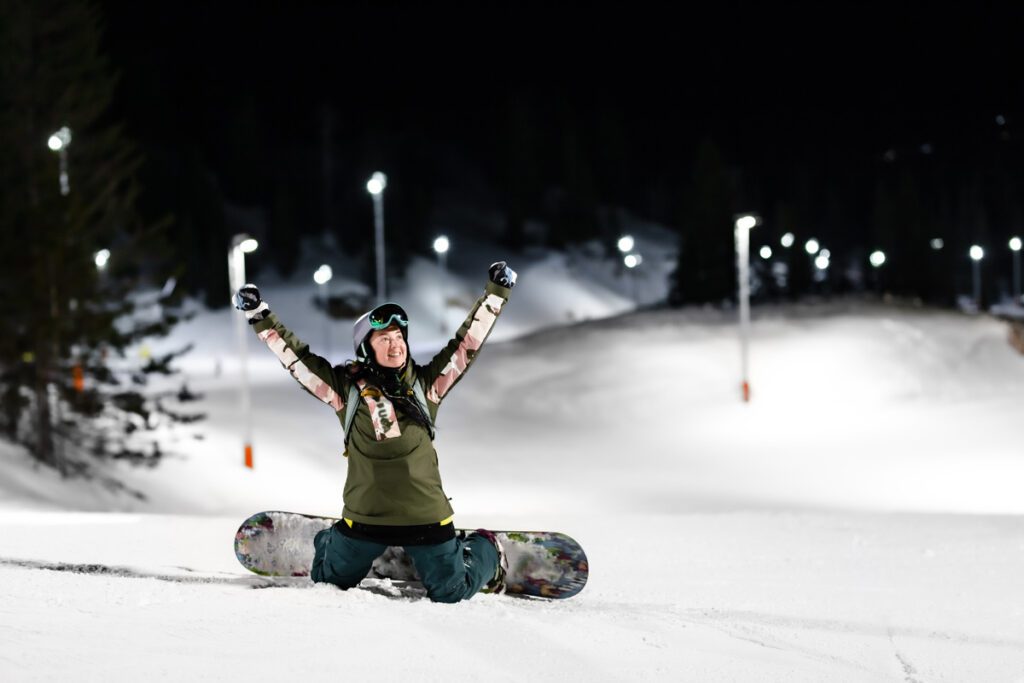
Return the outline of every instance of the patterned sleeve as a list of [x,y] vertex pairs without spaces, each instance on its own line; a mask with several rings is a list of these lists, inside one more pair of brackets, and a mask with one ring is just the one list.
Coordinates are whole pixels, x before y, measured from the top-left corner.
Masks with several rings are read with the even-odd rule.
[[337,375],[329,361],[309,351],[309,347],[283,326],[276,316],[268,311],[265,317],[252,325],[257,335],[270,349],[301,386],[308,392],[331,407],[337,413],[344,409],[345,396],[342,378]]
[[461,378],[475,359],[482,345],[492,330],[495,322],[510,294],[510,289],[488,282],[484,295],[478,300],[455,336],[430,362],[426,367],[425,383],[427,391],[426,396],[429,401],[437,405]]

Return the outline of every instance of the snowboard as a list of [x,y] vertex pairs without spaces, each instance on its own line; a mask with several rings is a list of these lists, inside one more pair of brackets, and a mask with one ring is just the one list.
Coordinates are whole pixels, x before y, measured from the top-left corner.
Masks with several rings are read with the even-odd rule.
[[[512,595],[556,599],[570,598],[578,594],[586,584],[588,576],[588,562],[582,547],[572,538],[562,533],[534,531],[494,531],[504,549],[508,565],[504,593]],[[247,569],[262,576],[300,577],[309,575],[314,553],[313,539],[318,532],[340,521],[336,518],[315,516],[283,511],[267,511],[254,514],[242,523],[236,534],[234,546],[237,559]],[[408,582],[419,580],[412,562],[400,547],[390,547],[374,563],[368,578]],[[463,537],[473,531],[457,528],[456,533]]]

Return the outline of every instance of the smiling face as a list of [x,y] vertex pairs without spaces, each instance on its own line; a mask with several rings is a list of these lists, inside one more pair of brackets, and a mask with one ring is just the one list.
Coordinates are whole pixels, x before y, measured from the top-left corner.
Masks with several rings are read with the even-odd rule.
[[369,344],[374,353],[376,361],[381,367],[396,369],[400,368],[405,364],[407,357],[407,346],[401,330],[397,325],[393,325],[383,330],[375,330],[370,334]]

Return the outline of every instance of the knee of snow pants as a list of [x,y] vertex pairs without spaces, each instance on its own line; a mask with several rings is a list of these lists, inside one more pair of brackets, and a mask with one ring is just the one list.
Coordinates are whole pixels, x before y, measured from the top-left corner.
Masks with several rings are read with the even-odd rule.
[[470,599],[494,576],[498,561],[496,549],[485,538],[471,537],[464,542],[458,539],[452,539],[439,544],[424,546],[405,546],[405,551],[412,559],[430,600],[435,602],[452,603]]
[[324,582],[331,583],[343,589],[351,588],[359,584],[371,569],[374,560],[386,550],[387,546],[363,540],[348,538],[333,526],[318,532],[314,538],[314,557],[311,569],[311,577],[314,582]]

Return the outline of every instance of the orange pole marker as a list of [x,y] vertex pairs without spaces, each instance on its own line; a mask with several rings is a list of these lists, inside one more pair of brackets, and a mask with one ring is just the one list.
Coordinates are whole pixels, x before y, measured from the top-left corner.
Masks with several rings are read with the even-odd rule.
[[253,469],[253,450],[251,444],[245,444],[245,466],[250,469]]

